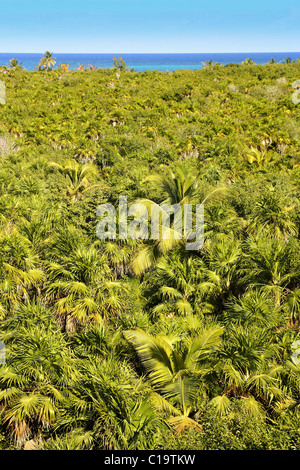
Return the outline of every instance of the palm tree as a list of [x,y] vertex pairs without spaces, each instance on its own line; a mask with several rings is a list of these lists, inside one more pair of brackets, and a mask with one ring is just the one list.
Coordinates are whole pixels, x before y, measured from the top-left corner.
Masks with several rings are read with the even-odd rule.
[[72,366],[72,357],[62,335],[54,321],[50,311],[40,304],[28,303],[16,308],[14,313],[2,324],[1,339],[6,343],[6,364],[0,368],[0,398],[4,425],[13,437],[18,449],[30,439],[38,443],[42,432],[50,429],[54,422],[60,405],[65,400],[64,389],[64,384],[71,383],[76,376],[76,370]]
[[286,242],[281,238],[270,238],[266,237],[263,231],[258,233],[254,236],[250,236],[246,244],[246,248],[241,267],[241,271],[245,276],[245,280],[249,286],[256,287],[262,287],[264,291],[273,293],[277,306],[280,306],[283,299],[285,299],[299,278],[299,262],[294,264],[293,259],[295,249],[293,240]]
[[248,326],[251,325],[256,325],[261,327],[270,328],[275,325],[279,325],[281,323],[280,314],[281,313],[279,307],[275,305],[274,299],[270,295],[270,294],[260,289],[254,290],[247,291],[238,298],[231,298],[226,304],[224,315],[225,322],[229,325],[235,322],[240,325]]
[[281,63],[291,64],[292,62],[291,58],[289,57],[284,58],[286,59],[282,59]]
[[[182,215],[185,213],[184,206],[188,204],[204,204],[209,200],[222,194],[227,188],[218,187],[211,191],[204,184],[200,186],[195,176],[182,165],[177,165],[175,174],[171,169],[166,176],[158,175],[153,175],[145,178],[144,182],[154,182],[158,190],[159,197],[164,198],[159,207],[156,202],[148,199],[140,199],[136,201],[145,205],[150,211],[159,213],[163,204],[171,205],[178,204],[181,208]],[[183,246],[186,240],[181,234],[178,235],[173,218],[170,225],[170,239],[159,238],[157,242],[143,247],[137,254],[131,263],[131,267],[136,275],[140,275],[155,265],[158,260],[176,246]],[[167,212],[162,211],[164,215],[168,216]],[[162,226],[160,222],[159,231],[161,231]]]
[[271,154],[265,150],[261,150],[251,146],[250,151],[250,152],[246,154],[247,161],[251,164],[256,163],[260,171],[262,169],[267,165],[265,164],[270,164],[271,156]]
[[47,443],[47,449],[53,449],[60,448],[66,441],[66,437],[71,438],[71,448],[80,449],[80,448],[118,450],[139,450],[152,449],[159,435],[159,430],[163,425],[162,420],[155,410],[143,388],[140,381],[126,364],[112,359],[95,358],[92,362],[78,362],[79,376],[70,389],[70,395],[56,424],[57,438]]
[[52,69],[56,62],[52,52],[48,51],[46,51],[41,59],[38,68],[39,66],[39,70],[45,69],[44,70],[48,71]]
[[218,285],[223,297],[227,297],[232,290],[237,290],[245,282],[240,271],[242,259],[242,247],[240,241],[229,235],[219,234],[212,242],[208,241],[206,253],[203,255],[206,262],[207,269],[206,272],[207,280],[213,280]]
[[151,314],[153,318],[160,318],[160,320],[166,317],[173,321],[176,313],[185,317],[195,313],[200,317],[213,311],[218,298],[221,294],[222,290],[220,277],[215,273],[209,271],[201,259],[197,256],[192,256],[185,251],[179,248],[174,250],[160,260],[156,265],[154,269],[145,275],[142,283],[143,289],[143,295],[147,300],[145,307]]
[[0,232],[0,236],[3,253],[1,261],[0,288],[0,306],[1,314],[3,315],[12,311],[15,304],[25,302],[37,295],[45,279],[45,274],[42,268],[40,259],[34,251],[30,240],[16,230],[6,233]]
[[113,241],[99,242],[99,248],[101,252],[105,256],[107,263],[110,267],[114,273],[115,280],[130,272],[129,267],[131,257],[136,244],[134,240],[130,244],[130,240],[124,241],[119,240],[115,242]]
[[219,64],[218,62],[214,62],[211,60],[207,60],[204,62],[202,62],[204,68],[209,69],[211,69],[212,70],[216,65],[220,65]]
[[230,207],[228,207],[224,204],[215,203],[210,205],[206,207],[205,212],[205,236],[206,240],[213,239],[219,234],[224,234],[228,235],[234,233],[238,238],[246,224],[246,221],[237,215],[236,211]]
[[89,180],[92,175],[97,175],[98,173],[97,167],[95,165],[88,163],[81,165],[75,160],[68,160],[64,166],[58,164],[54,162],[50,162],[49,166],[56,168],[59,172],[66,176],[68,183],[67,189],[67,193],[70,198],[72,202],[77,202],[81,198],[83,194],[92,189],[99,186],[97,184],[89,185]]
[[288,294],[286,298],[286,302],[284,305],[288,312],[290,320],[293,326],[294,325],[299,325],[300,315],[300,289],[296,288],[295,290],[291,290]]
[[223,328],[218,325],[199,328],[195,336],[183,338],[177,335],[169,336],[161,335],[153,336],[139,329],[123,332],[126,339],[133,344],[150,381],[156,391],[152,398],[158,409],[167,411],[173,416],[167,421],[178,431],[182,431],[186,428],[192,426],[200,427],[190,417],[199,383],[211,369],[213,354],[220,343],[223,332]]
[[295,210],[297,206],[297,201],[289,197],[280,194],[271,187],[268,192],[264,192],[257,202],[254,205],[250,218],[250,223],[248,229],[250,233],[258,232],[262,226],[265,229],[274,236],[280,238],[283,236],[287,239],[291,236],[297,236],[297,230]]
[[260,328],[255,325],[249,326],[244,325],[242,326],[237,323],[230,326],[226,331],[223,342],[220,348],[219,355],[220,361],[217,367],[224,385],[223,396],[239,398],[252,398],[251,403],[257,407],[261,407],[261,403],[267,408],[271,405],[273,401],[282,400],[284,393],[283,384],[281,378],[284,371],[283,366],[279,365],[276,360],[277,348],[271,331],[267,328]]
[[151,276],[148,289],[152,291],[152,295],[149,300],[150,306],[153,302],[157,303],[153,310],[154,314],[161,312],[169,312],[171,309],[171,316],[174,311],[180,314],[188,314],[193,312],[197,305],[197,301],[195,285],[197,281],[197,276],[199,268],[199,263],[197,258],[187,257],[183,256],[176,250],[168,256],[161,259],[156,266],[155,271]]
[[49,245],[47,251],[53,260],[45,262],[46,269],[48,276],[48,284],[46,292],[46,297],[53,307],[56,316],[64,331],[71,332],[75,331],[78,325],[86,325],[90,323],[100,323],[105,319],[116,320],[124,305],[124,295],[126,288],[123,282],[115,281],[111,270],[104,255],[99,252],[97,243],[87,246],[85,240],[77,237],[71,232],[66,232],[53,241],[53,246]]
[[13,69],[14,70],[21,70],[22,68],[22,63],[18,63],[20,62],[15,58],[13,58],[9,60],[9,67]]
[[122,57],[118,57],[120,58],[113,57],[113,68],[123,72],[124,71],[129,71],[129,69]]
[[242,60],[242,64],[245,65],[255,65],[255,62],[250,58],[246,58],[243,62]]

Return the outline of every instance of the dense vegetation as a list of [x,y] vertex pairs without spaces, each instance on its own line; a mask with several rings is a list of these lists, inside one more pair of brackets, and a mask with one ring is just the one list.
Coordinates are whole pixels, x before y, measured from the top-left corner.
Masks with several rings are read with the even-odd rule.
[[[6,85],[6,105],[0,105],[0,339],[6,346],[6,363],[0,366],[0,448],[7,449],[300,449],[300,373],[295,342],[299,338],[300,306],[300,276],[299,201],[300,109],[292,98],[300,73],[300,63],[256,65],[249,64],[205,67],[201,71],[151,72],[137,73],[123,68],[69,71],[67,65],[57,70],[45,66],[32,73],[17,66],[1,69],[0,78]],[[168,244],[157,241],[99,240],[96,235],[97,207],[103,203],[118,204],[120,194],[127,196],[129,203],[145,198],[158,203],[205,203],[205,243],[200,251],[187,251],[183,241]]]

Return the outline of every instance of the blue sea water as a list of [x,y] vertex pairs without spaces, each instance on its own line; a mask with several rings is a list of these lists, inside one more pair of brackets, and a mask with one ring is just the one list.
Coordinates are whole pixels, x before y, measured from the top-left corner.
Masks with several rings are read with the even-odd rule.
[[[251,58],[257,64],[266,64],[272,57],[278,62],[289,56],[293,61],[300,57],[300,52],[277,52],[255,53],[248,52],[242,53],[146,53],[148,54],[141,53],[137,54],[133,53],[98,54],[74,53],[57,53],[53,52],[56,62],[55,69],[62,63],[68,63],[71,70],[75,70],[82,63],[86,68],[90,64],[98,68],[111,68],[113,64],[113,56],[123,58],[128,66],[138,72],[143,72],[147,70],[172,71],[182,69],[202,69],[202,62],[209,60],[225,65],[229,63],[240,63],[247,58]],[[10,59],[15,58],[28,70],[33,70],[38,64],[43,54],[33,53],[0,53],[0,66],[7,65]]]

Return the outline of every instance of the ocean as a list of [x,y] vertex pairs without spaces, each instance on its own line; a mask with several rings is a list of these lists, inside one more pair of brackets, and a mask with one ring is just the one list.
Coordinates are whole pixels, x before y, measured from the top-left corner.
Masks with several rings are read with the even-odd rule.
[[[241,53],[141,53],[138,54],[132,53],[107,53],[103,54],[73,53],[52,53],[56,61],[55,69],[62,63],[68,63],[71,70],[75,70],[82,63],[86,68],[90,64],[98,68],[111,68],[113,64],[113,56],[118,57],[122,57],[128,66],[138,72],[143,72],[147,70],[170,71],[170,72],[181,69],[189,69],[193,70],[202,68],[202,62],[209,60],[225,65],[229,63],[240,63],[247,58],[251,58],[257,64],[266,64],[272,57],[278,62],[289,56],[293,61],[300,57],[300,52],[279,52],[253,53],[249,52]],[[9,64],[9,59],[16,58],[20,62],[25,69],[32,71],[37,66],[43,54],[35,53],[18,53],[0,53],[0,67]]]

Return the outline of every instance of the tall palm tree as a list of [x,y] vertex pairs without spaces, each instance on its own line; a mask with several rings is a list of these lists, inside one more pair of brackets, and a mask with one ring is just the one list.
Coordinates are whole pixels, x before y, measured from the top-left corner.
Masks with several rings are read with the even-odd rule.
[[41,59],[38,68],[39,66],[39,70],[45,69],[44,70],[48,71],[52,69],[56,62],[52,52],[48,51],[46,51]]

